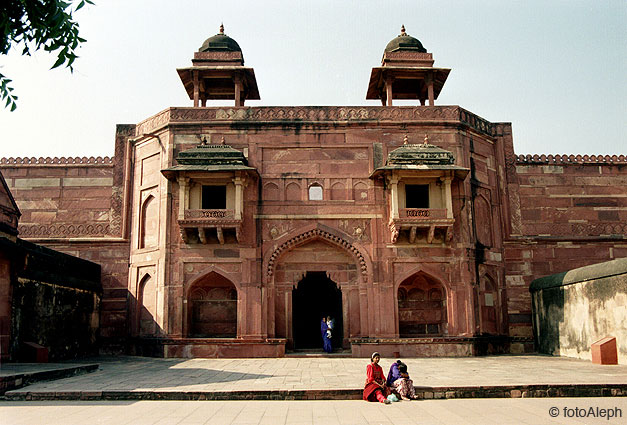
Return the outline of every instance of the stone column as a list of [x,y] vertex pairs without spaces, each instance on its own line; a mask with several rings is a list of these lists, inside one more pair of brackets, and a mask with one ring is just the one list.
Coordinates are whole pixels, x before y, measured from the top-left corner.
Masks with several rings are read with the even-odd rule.
[[241,220],[242,216],[243,204],[243,193],[242,189],[243,183],[243,179],[238,175],[233,179],[235,186],[235,220]]
[[387,101],[387,106],[392,106],[393,94],[392,87],[394,79],[392,76],[387,76],[385,80],[386,95]]
[[391,218],[395,219],[399,218],[398,201],[398,179],[396,176],[392,176],[390,180],[391,194]]
[[184,212],[188,207],[188,196],[189,192],[188,190],[189,178],[182,176],[178,178],[179,188],[179,204],[178,219],[183,221],[184,217]]
[[444,193],[446,205],[447,214],[447,218],[451,219],[453,218],[452,199],[451,185],[452,177],[444,177],[440,179],[444,182]]
[[196,71],[192,70],[193,76],[193,93],[194,107],[198,107],[199,105],[199,78],[198,71]]
[[434,87],[433,74],[429,74],[427,77],[427,84],[428,92],[429,106],[434,106]]
[[243,104],[241,100],[242,84],[241,76],[237,72],[234,77],[235,89],[234,87],[235,93],[235,106],[238,107],[243,106]]

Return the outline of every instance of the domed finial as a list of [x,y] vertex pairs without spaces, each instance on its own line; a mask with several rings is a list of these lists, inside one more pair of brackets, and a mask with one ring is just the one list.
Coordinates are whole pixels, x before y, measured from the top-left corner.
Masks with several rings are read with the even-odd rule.
[[428,134],[425,134],[424,141],[423,145],[424,144],[426,146],[430,143],[428,143],[429,141]]
[[404,23],[401,28],[401,34],[399,35],[403,36],[407,36],[406,31],[404,25]]
[[404,140],[403,144],[406,145],[408,144],[408,138],[407,134],[405,134],[404,139]]
[[219,30],[220,34],[224,34],[224,27],[222,22],[219,28]]

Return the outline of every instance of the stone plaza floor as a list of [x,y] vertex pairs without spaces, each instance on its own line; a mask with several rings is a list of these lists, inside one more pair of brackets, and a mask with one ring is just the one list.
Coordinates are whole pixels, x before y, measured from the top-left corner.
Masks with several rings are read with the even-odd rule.
[[[404,401],[387,405],[354,400],[340,401],[114,401],[10,401],[0,402],[0,423],[8,425],[30,425],[34,424],[65,425],[103,424],[156,425],[186,424],[229,425],[422,425],[471,425],[564,424],[568,425],[585,424],[624,424],[627,417],[627,397],[608,397],[604,398],[567,398],[469,399]],[[589,416],[591,407],[594,416]]]
[[[376,424],[606,424],[624,423],[627,416],[627,397],[561,397],[527,398],[524,393],[488,396],[509,398],[481,398],[483,391],[470,398],[429,399],[406,401],[386,405],[347,398],[358,397],[364,382],[367,359],[332,357],[294,357],[258,359],[163,359],[124,356],[120,357],[101,357],[57,364],[12,364],[0,366],[0,377],[26,373],[98,364],[96,371],[66,378],[39,382],[10,391],[0,403],[0,424],[7,424],[176,424],[269,424],[345,425]],[[425,398],[438,398],[456,387],[482,389],[503,386],[543,385],[548,386],[615,386],[621,395],[627,395],[627,365],[603,366],[580,360],[536,355],[461,358],[404,358],[417,390],[423,388]],[[206,401],[184,401],[179,398],[191,393],[211,399],[213,394],[222,394],[226,399]],[[258,400],[253,394],[275,394],[293,390],[280,400]],[[324,399],[295,400],[298,391]],[[229,394],[250,395],[250,400],[229,400]],[[156,401],[141,399],[152,394],[173,399]],[[381,364],[386,371],[395,359],[383,358]]]
[[[273,358],[217,359],[164,359],[124,356],[120,357],[101,357],[83,360],[72,364],[97,363],[100,367],[94,372],[68,378],[35,383],[9,393],[45,393],[119,391],[201,392],[306,390],[310,391],[359,390],[363,388],[366,366],[370,359],[356,358],[295,357]],[[484,387],[538,385],[627,385],[627,365],[595,365],[588,361],[559,357],[536,355],[509,356],[509,355],[463,358],[411,358],[403,359],[416,388]],[[394,359],[383,358],[380,363],[386,373]],[[23,365],[31,370],[37,366]],[[51,365],[40,365],[45,369]]]

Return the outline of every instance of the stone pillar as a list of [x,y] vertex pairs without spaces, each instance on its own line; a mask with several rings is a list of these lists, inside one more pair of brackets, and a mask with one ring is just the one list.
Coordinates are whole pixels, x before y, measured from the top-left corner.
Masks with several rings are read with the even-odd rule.
[[243,180],[241,176],[237,176],[233,179],[235,186],[235,220],[241,220],[242,216],[243,204]]
[[198,107],[199,105],[199,89],[200,91],[199,82],[199,78],[198,71],[196,71],[192,70],[193,76],[193,93],[194,107]]
[[429,101],[429,106],[434,106],[434,86],[433,75],[429,74],[427,78],[428,97]]
[[235,106],[238,107],[243,106],[243,104],[241,100],[242,84],[241,76],[239,74],[235,74],[234,78],[235,88],[234,87],[235,93]]
[[393,94],[392,87],[394,79],[392,76],[387,76],[385,82],[386,94],[387,102],[387,106],[392,106]]
[[391,218],[395,219],[399,218],[398,201],[398,177],[392,176],[390,180],[391,194]]
[[189,189],[188,191],[189,178],[180,176],[178,180],[179,186],[179,204],[178,219],[183,221],[184,217],[184,212],[188,207],[188,199]]
[[440,179],[444,182],[444,193],[446,205],[447,214],[447,218],[451,219],[453,216],[452,200],[451,185],[452,177],[444,177]]

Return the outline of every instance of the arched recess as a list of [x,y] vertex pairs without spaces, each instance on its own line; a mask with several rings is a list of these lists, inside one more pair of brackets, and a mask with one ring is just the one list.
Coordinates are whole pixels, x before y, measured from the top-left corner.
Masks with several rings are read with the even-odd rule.
[[262,199],[265,201],[276,201],[280,200],[280,194],[278,185],[274,183],[271,182],[264,185],[262,195]]
[[138,248],[140,249],[158,246],[158,224],[159,220],[158,213],[158,204],[156,198],[151,193],[142,204],[140,216],[139,231],[139,241]]
[[480,295],[481,317],[481,332],[489,334],[498,334],[498,304],[497,287],[493,278],[489,274],[485,274],[480,277]]
[[278,240],[275,249],[271,251],[264,262],[265,266],[266,276],[270,278],[273,276],[277,262],[282,255],[289,250],[297,246],[302,245],[314,239],[323,239],[329,243],[349,252],[355,260],[357,266],[357,270],[361,275],[363,281],[368,281],[368,270],[372,270],[369,260],[364,253],[353,244],[347,241],[347,239],[337,234],[338,232],[330,229],[326,229],[322,226],[318,225],[308,230],[303,229],[299,232],[293,232],[289,235]]
[[301,196],[302,196],[300,187],[297,183],[294,182],[288,183],[285,188],[285,199],[289,201],[296,201],[301,200]]
[[157,300],[156,281],[150,274],[146,274],[141,278],[138,293],[138,329],[139,336],[157,336],[159,328],[157,321]]
[[347,195],[344,183],[340,182],[336,182],[332,184],[331,189],[331,199],[334,200],[345,200],[347,199]]
[[448,334],[447,288],[439,280],[423,271],[419,271],[404,279],[397,288],[399,336],[403,338],[440,336]]
[[[267,307],[269,336],[287,338],[289,347],[293,336],[292,317],[293,290],[297,289],[299,282],[313,272],[324,273],[337,287],[341,292],[343,331],[343,345],[347,344],[349,338],[360,336],[368,331],[367,306],[362,304],[360,289],[371,280],[371,263],[365,252],[357,245],[349,242],[350,238],[339,231],[320,224],[313,224],[297,230],[277,240],[273,249],[267,251],[264,257],[264,285],[268,288]],[[318,326],[321,318],[316,318]]]
[[356,201],[367,201],[368,199],[368,187],[365,183],[361,182],[357,182],[353,187],[353,194],[354,198],[352,198]]
[[235,338],[237,334],[237,312],[238,290],[232,281],[215,271],[211,271],[194,280],[186,291],[187,308],[186,327],[188,337],[216,338]]
[[491,247],[493,245],[492,226],[496,225],[492,221],[490,204],[487,198],[482,194],[474,198],[474,212],[477,237],[478,241],[485,246]]

